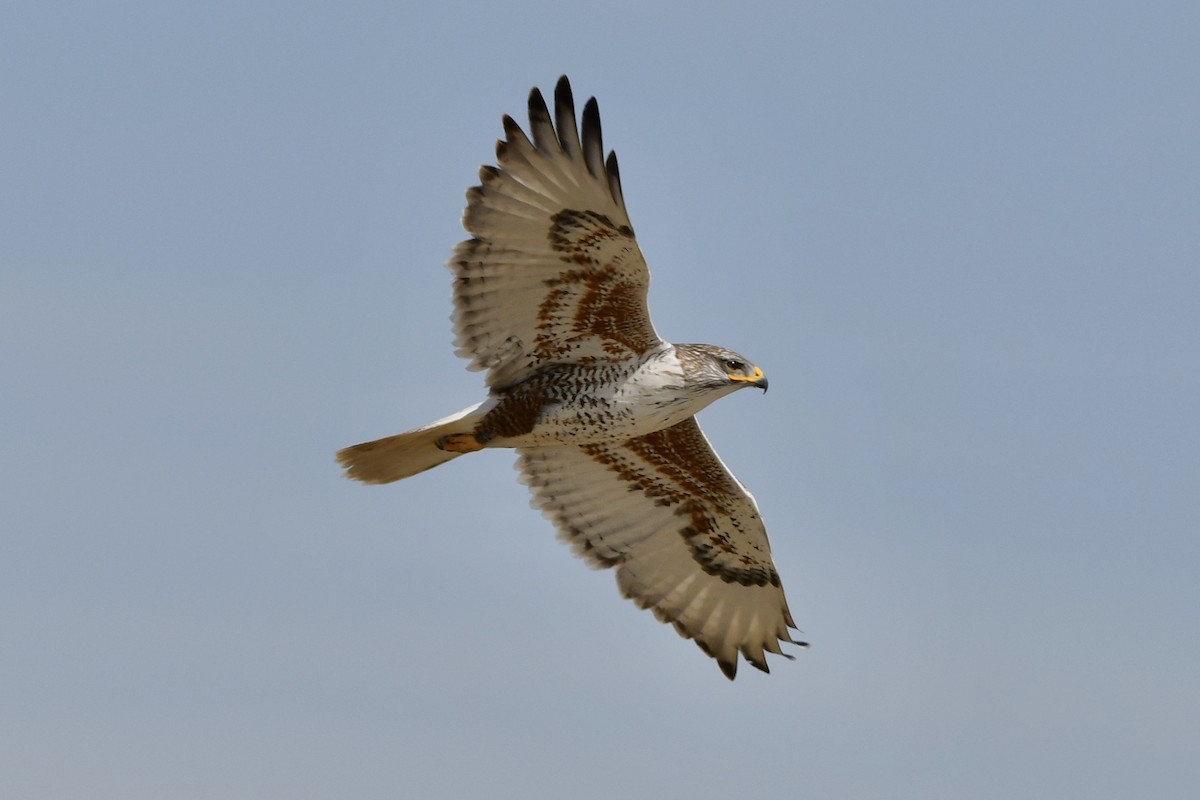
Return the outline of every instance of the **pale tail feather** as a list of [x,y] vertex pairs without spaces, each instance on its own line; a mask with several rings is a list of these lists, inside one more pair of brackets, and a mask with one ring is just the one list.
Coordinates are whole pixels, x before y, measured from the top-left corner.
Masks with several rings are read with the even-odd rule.
[[382,484],[400,480],[430,469],[454,458],[461,454],[438,449],[436,442],[448,434],[471,432],[478,421],[495,404],[494,400],[489,400],[419,428],[396,435],[347,447],[338,452],[336,458],[339,464],[346,469],[346,476],[370,484]]

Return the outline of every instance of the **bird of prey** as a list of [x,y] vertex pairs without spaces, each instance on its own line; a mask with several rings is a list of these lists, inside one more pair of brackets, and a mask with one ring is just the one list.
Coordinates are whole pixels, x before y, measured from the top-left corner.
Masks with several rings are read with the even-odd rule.
[[614,567],[620,592],[693,641],[733,680],[740,653],[751,665],[768,672],[765,651],[783,655],[779,643],[806,644],[790,638],[793,623],[755,500],[715,454],[693,415],[717,399],[745,387],[768,388],[763,371],[735,351],[708,344],[672,344],[658,337],[646,308],[649,274],[625,208],[615,152],[604,158],[599,111],[594,97],[585,104],[579,129],[570,85],[565,75],[557,82],[552,113],[537,87],[528,99],[530,138],[510,116],[503,117],[504,139],[496,144],[496,165],[480,168],[480,185],[469,189],[462,224],[471,237],[457,246],[448,264],[454,275],[454,323],[457,353],[486,374],[487,398],[479,404],[409,432],[345,448],[336,455],[348,477],[374,485],[403,479],[482,448],[516,448],[521,480],[529,486],[533,500],[577,554],[596,567]]

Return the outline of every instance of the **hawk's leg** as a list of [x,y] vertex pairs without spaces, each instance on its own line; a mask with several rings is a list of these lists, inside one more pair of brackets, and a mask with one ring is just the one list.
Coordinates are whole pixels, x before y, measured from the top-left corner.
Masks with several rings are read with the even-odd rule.
[[437,440],[436,444],[438,448],[444,451],[462,454],[473,452],[483,449],[490,436],[467,433],[461,433],[447,435]]

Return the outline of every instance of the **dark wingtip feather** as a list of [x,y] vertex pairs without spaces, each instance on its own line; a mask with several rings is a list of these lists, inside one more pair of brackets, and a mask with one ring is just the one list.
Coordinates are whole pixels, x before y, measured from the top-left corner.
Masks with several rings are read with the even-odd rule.
[[585,103],[582,120],[582,143],[584,159],[590,173],[597,178],[603,177],[604,165],[603,144],[600,118],[597,100],[593,96]]
[[723,674],[730,680],[734,680],[737,670],[737,656],[736,651],[733,659],[729,660],[719,657],[707,643],[699,639],[694,639],[692,634],[685,629],[680,623],[676,622],[674,624],[680,635],[686,638],[692,638],[696,645],[708,656],[716,660]]
[[567,76],[563,74],[557,82],[554,93],[555,105],[555,117],[559,142],[562,149],[570,158],[575,159],[579,158],[581,147],[576,122],[573,93]]
[[609,153],[606,165],[606,170],[608,178],[609,189],[614,199],[619,206],[624,207],[623,194],[621,186],[619,170],[617,158],[615,151]]
[[502,124],[506,137],[510,139],[514,138],[514,135],[523,135],[519,124],[514,118],[507,114],[505,114],[502,119]]
[[558,80],[555,87],[555,98],[557,103],[565,99],[573,108],[573,96],[570,82],[567,75],[563,74]]
[[545,100],[539,88],[534,86],[530,92],[528,100],[528,112],[531,120],[544,120],[548,123],[550,118]]
[[535,144],[538,149],[543,151],[558,148],[559,144],[546,102],[539,88],[535,87],[530,92],[528,103],[528,111],[530,122],[530,130]]

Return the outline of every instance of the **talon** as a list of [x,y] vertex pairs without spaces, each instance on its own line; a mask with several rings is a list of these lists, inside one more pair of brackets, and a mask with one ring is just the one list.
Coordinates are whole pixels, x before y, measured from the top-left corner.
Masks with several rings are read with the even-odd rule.
[[462,454],[465,453],[474,452],[483,449],[484,445],[476,435],[468,433],[462,434],[453,434],[442,437],[435,443],[440,450]]

